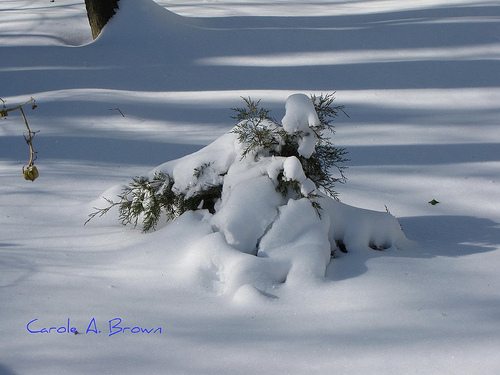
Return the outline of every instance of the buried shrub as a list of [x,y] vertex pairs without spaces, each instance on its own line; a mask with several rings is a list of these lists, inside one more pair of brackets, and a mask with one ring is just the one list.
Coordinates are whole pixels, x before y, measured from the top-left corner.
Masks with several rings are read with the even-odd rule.
[[[343,110],[343,106],[334,106],[334,94],[307,97],[301,94],[295,94],[287,99],[285,118],[280,123],[272,118],[269,110],[260,107],[260,101],[254,101],[250,98],[243,98],[244,106],[232,109],[235,113],[233,118],[238,122],[214,153],[207,152],[211,160],[192,154],[192,161],[179,170],[180,162],[164,169],[160,166],[150,177],[136,177],[127,185],[123,187],[116,199],[104,198],[108,205],[103,208],[95,207],[87,222],[108,212],[115,206],[118,210],[119,221],[124,225],[141,226],[144,232],[154,230],[163,216],[167,221],[172,220],[189,210],[206,209],[211,213],[215,213],[223,193],[225,178],[231,167],[243,167],[269,159],[281,161],[273,179],[276,189],[282,196],[293,199],[308,198],[319,213],[320,205],[317,201],[319,191],[336,199],[335,183],[345,182],[344,165],[347,159],[345,149],[334,146],[330,137],[334,134],[333,119]],[[216,141],[205,148],[215,147]]]
[[[268,156],[297,157],[301,164],[306,177],[310,179],[328,195],[336,198],[335,184],[346,180],[345,174],[346,150],[333,144],[331,137],[334,133],[333,119],[341,112],[345,114],[344,107],[332,105],[335,99],[334,94],[327,94],[318,96],[310,96],[318,119],[311,122],[287,127],[271,118],[268,110],[260,108],[260,101],[256,102],[249,98],[244,99],[246,106],[241,108],[235,108],[236,116],[232,117],[239,121],[232,131],[237,135],[238,142],[243,146],[242,158],[246,157],[251,154],[256,158]],[[301,147],[304,143],[312,143],[311,147]],[[301,114],[305,116],[310,114],[305,111]],[[303,108],[294,108],[293,112]],[[296,117],[294,112],[290,117]],[[338,172],[337,177],[332,173]],[[287,120],[286,114],[283,120]]]
[[167,220],[172,220],[189,210],[206,209],[213,213],[215,201],[220,198],[222,190],[222,185],[215,185],[207,186],[196,194],[189,196],[183,193],[178,193],[173,190],[174,181],[171,176],[163,172],[157,172],[151,179],[144,177],[134,177],[130,183],[122,188],[122,192],[117,196],[118,200],[113,200],[104,198],[109,205],[104,208],[94,208],[94,212],[90,214],[88,219],[85,224],[97,216],[102,216],[114,207],[118,207],[119,217],[119,221],[124,225],[132,224],[135,228],[141,221],[143,231],[147,232],[155,229],[163,214]]

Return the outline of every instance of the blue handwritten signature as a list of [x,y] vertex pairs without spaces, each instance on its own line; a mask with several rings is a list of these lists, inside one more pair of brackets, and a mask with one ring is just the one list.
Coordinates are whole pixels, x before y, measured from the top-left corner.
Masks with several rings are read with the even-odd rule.
[[163,327],[143,327],[139,325],[134,325],[126,324],[122,318],[118,317],[108,320],[104,326],[103,330],[98,327],[102,327],[93,316],[84,330],[80,330],[71,323],[70,318],[67,318],[63,324],[55,325],[48,325],[41,323],[38,318],[30,320],[26,325],[26,329],[29,334],[83,334],[90,335],[107,334],[108,337],[120,334],[163,334]]

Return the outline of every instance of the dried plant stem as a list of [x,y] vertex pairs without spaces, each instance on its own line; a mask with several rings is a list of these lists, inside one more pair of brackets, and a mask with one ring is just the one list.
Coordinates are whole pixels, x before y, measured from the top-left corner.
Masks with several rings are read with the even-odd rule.
[[20,106],[19,109],[23,118],[26,127],[28,132],[26,136],[25,134],[25,139],[28,145],[29,149],[29,160],[27,164],[28,167],[33,165],[35,160],[36,160],[36,152],[33,145],[33,139],[36,133],[31,130],[22,106]]
[[33,139],[37,132],[32,131],[30,127],[23,107],[26,105],[31,104],[32,109],[35,109],[37,106],[34,98],[31,98],[27,101],[21,104],[11,107],[7,107],[5,100],[1,99],[2,105],[0,109],[0,117],[7,117],[9,112],[18,110],[20,112],[27,130],[27,134],[24,135],[24,139],[28,145],[29,151],[29,158],[27,163],[22,169],[24,177],[28,180],[33,181],[37,178],[39,174],[37,169],[34,163],[37,157],[37,154],[33,145]]

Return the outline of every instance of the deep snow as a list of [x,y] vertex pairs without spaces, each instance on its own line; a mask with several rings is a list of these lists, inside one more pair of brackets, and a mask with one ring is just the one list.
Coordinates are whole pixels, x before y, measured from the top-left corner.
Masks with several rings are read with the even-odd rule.
[[[500,347],[499,207],[500,133],[498,129],[500,89],[499,36],[500,8],[496,2],[427,0],[416,3],[392,1],[318,1],[311,4],[299,1],[262,2],[186,1],[158,2],[175,12],[204,18],[184,19],[144,1],[123,0],[122,19],[116,17],[99,40],[91,44],[82,3],[63,1],[0,2],[0,97],[12,104],[34,96],[40,107],[27,113],[33,128],[41,131],[34,140],[39,152],[40,179],[30,184],[19,174],[27,155],[20,116],[0,121],[0,317],[0,374],[193,373],[497,374],[500,369],[497,353]],[[109,187],[145,173],[160,163],[192,153],[232,128],[230,108],[238,105],[240,96],[260,99],[276,113],[283,113],[283,103],[290,94],[336,91],[339,104],[345,104],[350,117],[337,121],[336,143],[349,149],[348,184],[339,187],[341,202],[380,211],[389,210],[398,217],[407,236],[420,244],[417,250],[352,252],[329,263],[325,281],[282,286],[271,296],[263,296],[250,287],[241,287],[231,299],[218,294],[220,286],[245,285],[244,280],[217,279],[215,258],[228,268],[245,268],[206,222],[193,212],[161,231],[146,235],[120,226],[111,218],[82,227],[96,197]],[[164,327],[162,335],[104,335],[28,334],[25,324],[38,317],[40,326],[65,324],[68,319],[83,332],[93,316],[102,330],[110,319],[121,317],[130,325]],[[262,264],[263,275],[279,278],[284,271]],[[434,207],[427,204],[433,197],[442,202]],[[221,275],[250,275],[244,272],[228,272]],[[216,247],[221,253],[207,257]]]
[[[285,284],[299,286],[324,279],[327,268],[335,251],[358,252],[374,250],[401,251],[416,247],[405,236],[396,218],[389,213],[365,210],[343,204],[329,196],[306,175],[300,160],[295,156],[270,155],[271,149],[255,148],[249,151],[234,130],[258,119],[243,119],[228,133],[196,152],[160,165],[148,174],[149,181],[154,181],[158,195],[165,190],[189,198],[217,185],[221,185],[221,196],[215,202],[213,211],[200,209],[196,214],[188,213],[189,217],[197,217],[206,234],[192,243],[187,239],[187,247],[175,250],[181,254],[177,270],[200,282],[200,286],[242,303],[241,290],[246,295],[249,290],[257,296],[279,298],[275,291]],[[286,111],[281,124],[268,120],[261,121],[257,127],[273,129],[279,128],[297,139],[297,153],[307,159],[315,152],[317,137],[326,137],[317,129],[322,125],[310,97],[303,94],[293,94],[288,97],[285,105]],[[119,185],[108,190],[96,203],[96,208],[111,207],[107,214],[119,221],[119,209],[113,202],[137,202],[146,210],[154,204],[154,198],[149,191],[142,197],[132,192],[123,193],[123,186]],[[164,214],[155,230],[168,230],[170,225],[179,224],[179,219],[173,219]],[[277,189],[282,181],[295,181],[298,192],[288,188],[286,192]],[[160,183],[155,178],[161,175],[168,177]],[[138,218],[140,228],[146,214]],[[254,301],[247,296],[246,304]],[[284,141],[275,147],[284,147]]]

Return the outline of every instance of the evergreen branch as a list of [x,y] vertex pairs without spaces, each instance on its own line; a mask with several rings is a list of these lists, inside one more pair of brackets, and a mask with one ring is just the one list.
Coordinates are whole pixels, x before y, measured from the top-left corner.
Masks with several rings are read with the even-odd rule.
[[105,215],[112,207],[119,207],[118,219],[122,225],[127,225],[131,224],[135,227],[141,222],[143,232],[148,232],[155,229],[163,214],[169,221],[173,220],[188,210],[196,210],[200,208],[207,209],[214,214],[214,203],[221,197],[222,191],[222,185],[210,185],[188,198],[182,193],[177,193],[172,190],[175,181],[167,174],[162,172],[158,172],[150,179],[146,177],[134,177],[130,183],[124,187],[116,202],[108,198],[104,198],[107,202],[109,206],[102,208],[93,207],[95,211],[89,214],[89,219],[84,223],[86,224],[92,219]]
[[[298,151],[299,141],[304,135],[300,131],[290,134],[285,131],[282,126],[270,120],[269,110],[260,109],[260,101],[255,101],[250,98],[243,98],[245,107],[233,108],[236,114],[233,118],[239,121],[232,130],[238,137],[238,142],[243,145],[242,159],[254,152],[256,157],[273,155],[286,157],[295,156],[300,160],[306,176],[309,178],[329,196],[336,198],[335,183],[343,183],[347,180],[344,172],[347,167],[343,164],[348,161],[346,157],[347,151],[343,148],[334,146],[330,137],[335,133],[333,124],[333,120],[341,113],[346,114],[343,105],[334,105],[335,93],[310,96],[321,124],[310,128],[316,134],[317,140],[315,151],[308,159],[301,156]],[[286,194],[292,186],[284,186],[279,183],[277,188],[282,194]],[[340,177],[335,177],[331,175],[334,169]]]
[[[256,158],[271,156],[289,157],[294,156],[298,158],[306,177],[313,181],[317,188],[322,190],[331,197],[336,198],[335,184],[345,182],[346,178],[344,174],[347,150],[333,144],[330,137],[334,133],[333,120],[340,112],[345,113],[344,106],[333,106],[334,94],[310,96],[321,124],[310,128],[317,136],[315,151],[308,159],[298,153],[299,144],[304,136],[302,131],[291,133],[286,132],[281,124],[271,118],[269,110],[260,107],[260,101],[254,101],[250,98],[243,98],[244,106],[231,109],[236,113],[231,117],[237,121],[231,132],[235,134],[242,147],[241,160],[251,154]],[[158,172],[152,178],[142,177],[134,177],[130,183],[124,186],[117,202],[106,198],[108,206],[104,208],[94,208],[85,224],[94,218],[103,216],[112,208],[118,206],[120,222],[124,225],[132,224],[135,228],[141,221],[143,233],[155,229],[161,217],[165,216],[167,220],[173,220],[188,210],[207,209],[211,214],[215,213],[216,202],[222,197],[223,177],[227,171],[221,174],[212,167],[213,162],[206,162],[193,169],[193,185],[184,192],[174,191],[174,179],[166,173]],[[284,178],[284,173],[282,170],[278,176],[276,190],[284,196],[294,199],[305,198],[309,199],[313,207],[321,218],[321,206],[317,200],[321,196],[315,191],[306,195],[302,191],[302,185],[297,181]],[[335,170],[337,178],[331,174]]]
[[85,225],[89,222],[96,217],[101,217],[108,213],[110,209],[121,204],[121,202],[115,202],[110,199],[103,197],[103,199],[107,201],[109,205],[109,206],[103,208],[93,207],[95,211],[89,214],[88,216],[89,218],[85,221],[84,225]]

